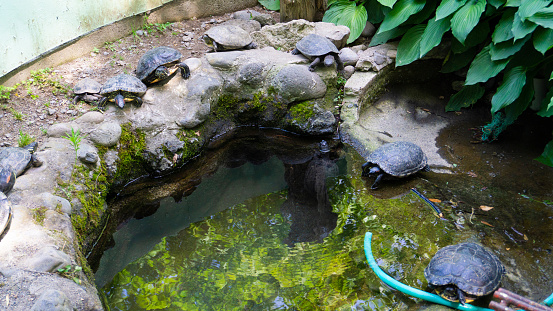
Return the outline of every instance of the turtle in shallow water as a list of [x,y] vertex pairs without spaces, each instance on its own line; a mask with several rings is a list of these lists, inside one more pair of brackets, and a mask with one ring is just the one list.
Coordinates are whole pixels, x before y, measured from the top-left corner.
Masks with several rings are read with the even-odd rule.
[[308,69],[313,72],[317,66],[322,63],[328,67],[336,63],[338,71],[344,71],[344,66],[339,57],[339,52],[336,46],[328,38],[315,34],[309,34],[296,43],[296,48],[291,53],[295,55],[302,54],[312,61]]
[[170,77],[180,68],[183,79],[188,79],[190,75],[190,68],[183,62],[181,62],[182,54],[176,49],[164,46],[157,47],[148,51],[140,58],[136,71],[136,75],[144,84],[149,85],[167,80]]
[[11,205],[6,196],[3,192],[0,192],[0,238],[3,237],[6,231],[10,224],[12,216],[12,210]]
[[424,271],[425,277],[428,281],[429,285],[441,296],[445,299],[452,301],[458,301],[462,304],[470,302],[480,297],[493,293],[500,285],[501,279],[505,272],[505,268],[498,258],[492,253],[481,245],[474,243],[462,243],[442,248],[436,253]]
[[399,177],[405,177],[413,174],[421,170],[428,171],[427,157],[419,146],[413,143],[404,141],[389,143],[383,145],[378,148],[367,157],[367,162],[362,165],[362,176],[368,176],[377,175],[376,179],[370,189],[377,189],[380,183],[386,176]]
[[90,78],[86,78],[81,80],[74,86],[73,91],[75,95],[73,100],[73,104],[75,104],[79,101],[84,101],[89,103],[101,100],[102,96],[100,95],[101,85],[100,83]]
[[214,51],[224,51],[242,49],[253,49],[257,47],[257,44],[252,39],[247,31],[237,26],[231,25],[218,25],[220,26],[215,26],[206,31],[202,38],[208,46],[212,46]]
[[147,88],[145,84],[136,77],[126,74],[121,74],[111,78],[102,86],[100,94],[105,97],[99,102],[98,108],[104,109],[108,102],[114,102],[119,108],[123,108],[125,106],[125,102],[134,102],[136,106],[140,107],[142,104],[141,96],[146,92]]

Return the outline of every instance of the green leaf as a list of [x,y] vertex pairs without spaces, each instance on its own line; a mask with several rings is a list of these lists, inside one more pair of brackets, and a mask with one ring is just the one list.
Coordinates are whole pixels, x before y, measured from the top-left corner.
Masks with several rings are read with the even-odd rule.
[[553,140],[546,145],[543,152],[539,157],[534,160],[536,160],[542,163],[551,167],[553,167]]
[[521,19],[521,21],[524,21],[529,17],[533,15],[544,8],[548,6],[551,2],[550,0],[524,0],[523,2],[522,0],[518,10],[518,14]]
[[516,8],[520,7],[521,3],[521,0],[507,0],[507,2],[505,4],[506,7],[518,7]]
[[384,6],[391,8],[393,8],[394,4],[398,1],[396,0],[378,0],[378,2]]
[[377,33],[381,33],[395,28],[400,25],[404,22],[412,15],[417,13],[422,10],[425,5],[426,1],[424,0],[399,0],[393,8],[384,19],[377,32]]
[[544,99],[541,104],[541,108],[539,112],[537,114],[540,116],[545,117],[549,117],[553,116],[553,88],[551,88],[547,93]]
[[515,42],[508,40],[510,41],[506,41],[496,44],[492,44],[490,51],[492,61],[501,60],[509,57],[518,52],[522,47],[531,37],[531,35],[527,35],[524,39],[516,40]]
[[479,22],[477,26],[470,32],[465,41],[464,45],[457,40],[458,39],[453,38],[451,48],[455,53],[460,53],[465,51],[472,47],[478,45],[488,39],[489,33],[490,32],[489,21],[484,20]]
[[436,6],[438,0],[425,0],[426,2],[423,9],[417,13],[410,16],[404,24],[414,25],[418,24],[425,23],[430,19],[430,16],[435,14]]
[[447,111],[458,111],[462,108],[468,107],[474,104],[483,96],[485,89],[476,83],[475,85],[471,85],[465,86],[457,93],[451,97],[445,109]]
[[439,20],[449,16],[450,15],[456,11],[465,4],[467,0],[442,0],[442,1],[436,10],[436,20]]
[[480,17],[484,11],[486,6],[486,0],[478,0],[474,1],[469,1],[454,14],[451,23],[451,27],[453,35],[463,44],[467,36],[478,23],[480,19]]
[[468,65],[474,58],[478,52],[478,49],[475,47],[473,47],[461,53],[450,53],[446,59],[440,71],[444,73],[448,73],[456,71]]
[[515,15],[513,25],[512,32],[514,35],[514,39],[517,40],[523,38],[527,35],[533,32],[538,26],[538,25],[530,21],[522,21],[518,16],[518,11]]
[[514,38],[514,35],[512,31],[514,19],[514,16],[516,12],[514,9],[507,9],[503,14],[500,20],[497,24],[492,35],[492,41],[497,44],[497,43],[505,41]]
[[506,0],[488,0],[488,4],[489,4],[495,8],[497,9],[502,6],[506,3]]
[[382,33],[376,33],[371,39],[369,46],[374,46],[385,43],[390,40],[400,36],[404,34],[409,28],[409,26],[405,25],[403,25]]
[[477,54],[475,58],[471,64],[466,77],[465,85],[470,85],[475,84],[481,82],[485,82],[491,78],[495,76],[505,68],[509,61],[509,59],[494,61],[491,60],[490,49],[489,45],[484,48]]
[[522,88],[520,95],[513,102],[504,109],[505,113],[505,124],[508,125],[512,124],[527,108],[530,104],[534,95],[534,90],[533,83],[526,83]]
[[420,58],[420,43],[422,35],[426,27],[423,23],[415,26],[408,30],[406,34],[403,36],[398,45],[397,51],[396,66],[401,66],[406,65]]
[[543,54],[547,51],[553,47],[553,29],[539,27],[534,31],[533,38],[533,43],[536,50]]
[[425,29],[420,42],[420,55],[423,56],[440,43],[442,39],[444,33],[450,29],[450,22],[448,18],[444,18],[437,21],[434,19],[430,19]]
[[376,1],[372,0],[374,1],[366,1],[364,5],[366,9],[368,15],[367,20],[373,24],[380,24],[391,9],[391,8],[381,5]]
[[268,10],[277,11],[281,10],[280,9],[280,0],[258,0],[258,2]]
[[355,2],[342,0],[333,3],[325,13],[323,17],[323,22],[329,22],[334,24],[347,26],[350,30],[350,35],[347,42],[348,44],[356,40],[361,34],[367,22],[367,12],[364,6],[362,5],[357,6]]
[[333,2],[328,8],[323,17],[322,21],[337,24],[338,22],[342,17],[342,12],[351,6],[355,6],[355,2],[352,2],[348,0],[340,0]]
[[506,72],[504,77],[503,82],[498,88],[496,92],[492,98],[492,113],[495,113],[501,109],[504,108],[512,103],[519,97],[524,86],[526,82],[526,69],[520,65],[516,67],[512,68]]
[[547,7],[537,12],[531,16],[530,15],[527,19],[537,24],[546,28],[550,28],[553,29],[553,7]]

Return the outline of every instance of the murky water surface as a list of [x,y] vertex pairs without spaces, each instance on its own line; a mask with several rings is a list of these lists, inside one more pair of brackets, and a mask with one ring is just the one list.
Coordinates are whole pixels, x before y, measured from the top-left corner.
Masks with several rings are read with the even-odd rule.
[[[321,153],[314,142],[306,150],[271,147],[254,148],[257,139],[246,140],[249,150],[239,146],[227,155],[227,160],[183,197],[162,199],[155,214],[126,222],[114,236],[116,246],[106,252],[96,276],[98,284],[112,310],[369,310],[418,309],[426,303],[390,289],[381,282],[367,265],[363,249],[364,232],[373,231],[373,253],[379,265],[393,277],[416,288],[427,289],[423,271],[430,259],[439,248],[456,243],[470,241],[482,243],[494,252],[507,268],[502,287],[537,301],[544,300],[553,290],[553,170],[533,160],[540,152],[547,135],[537,121],[534,128],[513,126],[512,132],[494,144],[471,144],[465,132],[479,123],[474,119],[459,127],[445,129],[437,141],[444,158],[455,164],[452,174],[422,173],[411,178],[387,182],[378,190],[370,190],[373,179],[360,177],[363,160],[350,147],[335,148],[329,153]],[[430,198],[438,200],[446,219],[440,220],[427,204],[410,191],[413,186]]]

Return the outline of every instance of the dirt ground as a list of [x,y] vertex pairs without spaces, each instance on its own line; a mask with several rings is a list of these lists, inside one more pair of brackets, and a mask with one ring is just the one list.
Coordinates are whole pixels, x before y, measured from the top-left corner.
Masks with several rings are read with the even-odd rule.
[[[118,74],[125,73],[133,75],[139,59],[149,49],[159,46],[167,46],[175,48],[183,54],[183,59],[194,57],[198,58],[210,50],[200,37],[211,27],[232,18],[232,12],[228,14],[184,21],[168,24],[145,24],[143,28],[130,35],[113,42],[105,42],[101,48],[93,49],[90,54],[54,68],[47,68],[34,72],[29,80],[22,81],[16,89],[9,91],[9,99],[1,98],[7,93],[0,88],[0,137],[0,147],[7,146],[16,146],[20,144],[20,140],[33,140],[40,143],[46,140],[46,132],[49,126],[55,123],[67,122],[91,110],[96,110],[95,105],[83,102],[73,103],[73,87],[80,79],[91,78],[101,83]],[[249,9],[271,14],[275,21],[279,22],[279,13],[265,10],[261,5]]]

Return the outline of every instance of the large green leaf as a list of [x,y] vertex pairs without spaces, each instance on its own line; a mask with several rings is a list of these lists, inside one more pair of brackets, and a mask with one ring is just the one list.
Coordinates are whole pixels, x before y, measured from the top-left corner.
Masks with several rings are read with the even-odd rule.
[[470,0],[454,14],[451,23],[451,27],[453,35],[463,44],[467,36],[478,23],[482,14],[486,7],[486,0]]
[[451,49],[456,53],[460,53],[465,51],[472,47],[480,44],[485,41],[488,37],[490,32],[489,22],[486,20],[482,20],[469,34],[466,39],[464,44],[460,43],[457,39],[453,38],[451,45]]
[[547,93],[544,99],[541,104],[541,108],[539,112],[537,114],[543,117],[549,117],[553,116],[553,88],[551,88]]
[[514,39],[517,40],[522,38],[533,32],[538,26],[538,25],[532,22],[527,20],[523,21],[519,18],[518,13],[518,11],[515,15],[513,25],[512,32],[514,36]]
[[465,4],[467,0],[442,0],[442,1],[436,10],[436,18],[437,20],[442,19],[452,14]]
[[518,40],[514,41],[508,40],[510,41],[506,41],[496,44],[492,44],[490,51],[492,61],[500,60],[505,59],[520,51],[523,46],[531,37],[531,35],[527,35],[525,38]]
[[534,160],[536,160],[546,165],[553,167],[553,140],[546,145],[543,152],[539,157]]
[[380,24],[391,9],[391,8],[382,5],[378,2],[375,0],[368,0],[370,1],[366,1],[364,5],[366,9],[367,13],[367,21],[368,21],[373,24]]
[[522,91],[522,89],[526,83],[526,68],[520,66],[512,68],[505,73],[503,81],[492,98],[492,114],[507,106],[514,102],[520,95]]
[[424,0],[399,0],[385,18],[379,28],[377,33],[385,32],[394,28],[400,25],[408,19],[412,15],[417,13],[423,9],[425,5],[426,1]]
[[374,46],[382,44],[387,42],[390,40],[400,36],[407,32],[409,28],[409,26],[405,25],[403,25],[382,33],[376,33],[371,39],[369,46]]
[[348,9],[349,7],[354,6],[355,6],[355,2],[354,2],[347,0],[338,0],[329,5],[329,6],[323,17],[322,21],[337,24],[339,21],[343,16],[343,11]]
[[361,34],[367,22],[367,12],[364,6],[362,5],[357,6],[355,1],[338,1],[333,3],[331,7],[326,11],[322,21],[332,23],[339,25],[347,26],[350,30],[350,35],[347,41],[348,44],[356,40]]
[[399,42],[397,50],[396,66],[401,66],[406,65],[420,58],[420,43],[422,35],[426,27],[427,26],[423,24],[419,24],[409,29]]
[[492,41],[497,44],[497,43],[505,41],[514,38],[514,35],[512,31],[513,24],[516,11],[515,9],[507,9],[503,14],[500,20],[497,24],[492,35]]
[[437,2],[439,0],[426,0],[426,2],[423,9],[417,13],[410,16],[404,24],[414,25],[424,23],[426,23],[429,18],[430,20],[430,16],[434,15],[435,13]]
[[393,8],[394,4],[398,1],[396,0],[378,0],[378,2],[384,6],[391,8]]
[[258,2],[268,10],[277,11],[281,10],[280,9],[280,0],[258,0]]
[[518,10],[518,14],[521,19],[521,21],[524,21],[529,17],[551,4],[551,0],[522,0],[520,6]]
[[504,5],[506,2],[506,0],[490,0],[486,1],[492,6],[497,9]]
[[450,73],[458,70],[468,65],[474,58],[479,50],[475,47],[473,47],[461,53],[454,53],[450,52],[443,65],[440,71],[444,73]]
[[423,56],[433,48],[441,42],[443,34],[450,29],[450,23],[449,18],[445,18],[437,21],[434,19],[430,19],[425,29],[421,39],[420,46],[420,55]]
[[538,28],[537,28],[533,35],[533,43],[536,50],[543,54],[547,51],[553,47],[553,29],[540,27]]
[[476,83],[475,85],[471,85],[465,86],[457,93],[451,97],[445,109],[447,111],[458,111],[462,108],[468,107],[474,104],[483,96],[485,89]]
[[516,8],[520,7],[521,4],[521,0],[507,0],[505,4],[506,7],[518,7]]
[[553,7],[547,7],[537,12],[531,16],[530,15],[527,19],[537,24],[546,28],[550,28],[553,29]]
[[475,58],[471,64],[466,77],[465,85],[470,85],[475,84],[481,82],[485,82],[491,78],[494,77],[505,68],[509,61],[509,59],[494,61],[491,60],[490,49],[489,45],[484,48],[477,54]]

